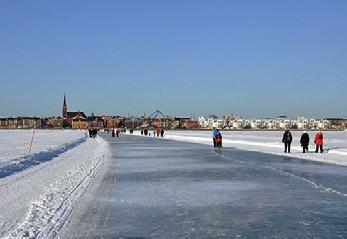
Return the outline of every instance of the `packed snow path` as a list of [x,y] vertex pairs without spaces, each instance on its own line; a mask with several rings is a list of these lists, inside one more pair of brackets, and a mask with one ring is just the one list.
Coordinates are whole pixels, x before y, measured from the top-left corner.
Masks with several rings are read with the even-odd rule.
[[63,225],[67,223],[70,215],[78,204],[79,200],[87,190],[90,184],[102,169],[107,161],[108,145],[103,139],[99,138],[94,139],[84,138],[83,141],[77,139],[75,144],[67,144],[57,148],[57,150],[46,151],[26,157],[23,164],[23,160],[19,160],[20,164],[25,166],[30,165],[30,167],[20,167],[21,170],[14,170],[4,178],[0,172],[0,238],[53,238]]
[[284,238],[347,238],[347,167],[331,165],[272,155],[226,148],[217,150],[205,145],[165,140],[158,138],[122,135],[118,138],[112,138],[108,135],[102,136],[109,141],[113,157],[108,168],[104,168],[103,177],[94,183],[72,215],[71,223],[64,228],[61,234],[62,238],[92,238],[96,237],[115,238]]

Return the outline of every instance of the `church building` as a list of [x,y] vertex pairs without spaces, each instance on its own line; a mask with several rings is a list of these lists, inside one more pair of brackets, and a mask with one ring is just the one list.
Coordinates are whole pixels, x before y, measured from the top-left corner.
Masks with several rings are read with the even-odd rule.
[[65,93],[64,96],[62,111],[62,116],[64,120],[64,126],[65,128],[80,129],[86,129],[88,128],[87,117],[84,113],[85,112],[75,111],[70,111],[69,113],[67,106]]

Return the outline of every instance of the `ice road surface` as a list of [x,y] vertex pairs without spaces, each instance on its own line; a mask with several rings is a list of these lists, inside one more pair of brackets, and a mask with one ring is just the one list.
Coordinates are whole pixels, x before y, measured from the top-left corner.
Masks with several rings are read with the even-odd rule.
[[171,238],[197,238],[201,239],[222,238],[346,238],[347,214],[347,168],[343,166],[290,158],[281,156],[228,148],[218,149],[201,144],[164,140],[157,138],[122,135],[118,138],[111,138],[110,134],[99,134],[109,142],[112,158],[94,181],[70,217],[70,222],[62,228],[57,236],[61,238]]
[[[77,203],[106,161],[108,151],[108,145],[102,138],[91,139],[86,137],[83,131],[37,131],[36,153],[31,157],[26,157],[24,149],[31,131],[2,131],[1,133],[8,139],[6,143],[1,142],[1,148],[6,154],[6,159],[11,159],[22,155],[28,162],[38,160],[34,157],[53,156],[51,159],[12,174],[6,177],[0,178],[0,238],[47,238],[54,237],[55,233],[68,221],[67,219]],[[50,148],[57,148],[63,150],[58,150],[53,154],[40,154],[39,149],[44,151]],[[72,146],[59,148],[63,144]],[[8,151],[4,150],[6,144]],[[9,150],[14,155],[10,155]],[[19,137],[26,138],[25,140]]]
[[[316,154],[315,152],[314,137],[316,132],[312,131],[308,132],[310,136],[310,142],[309,149],[310,153],[306,154],[302,154],[302,149],[300,145],[300,139],[302,132],[298,131],[292,131],[293,138],[291,154],[285,154],[286,156],[291,157],[336,164],[341,165],[347,165],[347,131],[331,131],[323,132],[325,153],[321,154]],[[282,140],[283,132],[279,131],[222,131],[223,139],[223,146],[228,147],[234,147],[240,149],[255,151],[279,155],[283,155],[284,147],[281,141]],[[180,141],[207,144],[212,145],[212,131],[165,131],[165,138]],[[139,135],[137,131],[133,133]]]

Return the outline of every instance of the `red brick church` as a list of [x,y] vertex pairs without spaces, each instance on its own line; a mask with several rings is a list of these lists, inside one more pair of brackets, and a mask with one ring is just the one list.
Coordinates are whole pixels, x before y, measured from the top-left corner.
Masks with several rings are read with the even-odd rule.
[[64,96],[62,111],[62,116],[64,120],[65,124],[65,128],[82,129],[87,129],[88,127],[87,118],[84,112],[76,111],[78,112],[72,111],[69,112],[67,106],[65,93]]

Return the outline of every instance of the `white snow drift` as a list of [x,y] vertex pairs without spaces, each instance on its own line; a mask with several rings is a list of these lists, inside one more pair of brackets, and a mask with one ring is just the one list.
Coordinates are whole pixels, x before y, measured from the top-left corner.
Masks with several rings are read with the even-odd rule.
[[[33,132],[33,130],[0,130],[0,136],[1,140],[0,147],[0,166],[7,164],[11,161],[15,160],[19,158],[27,156],[29,152],[29,147]],[[31,154],[35,154],[41,152],[53,149],[55,149],[61,145],[70,143],[75,141],[80,138],[85,136],[86,131],[74,130],[36,130],[34,136],[34,140],[32,146]]]
[[[66,145],[66,143],[73,146],[73,142],[80,142],[70,149],[61,152],[54,158],[49,161],[41,163],[0,179],[0,238],[47,238],[54,237],[55,233],[67,222],[70,214],[77,203],[106,161],[109,153],[108,144],[103,139],[98,137],[95,139],[86,138],[85,132],[71,131],[42,131],[40,135],[42,140],[41,145],[41,150],[46,151],[52,147],[58,149],[60,144]],[[12,131],[17,136],[22,135],[28,135],[23,131]],[[12,136],[12,148],[16,148],[17,142],[16,138]],[[12,151],[14,155],[7,158],[16,158],[15,150]],[[17,155],[23,156],[24,153],[19,152]],[[28,159],[35,160],[35,155]],[[81,137],[85,137],[83,141],[80,141]],[[8,130],[6,134],[12,134]],[[10,141],[6,143],[10,146]],[[60,135],[61,139],[57,139]],[[41,155],[38,151],[37,155]]]

